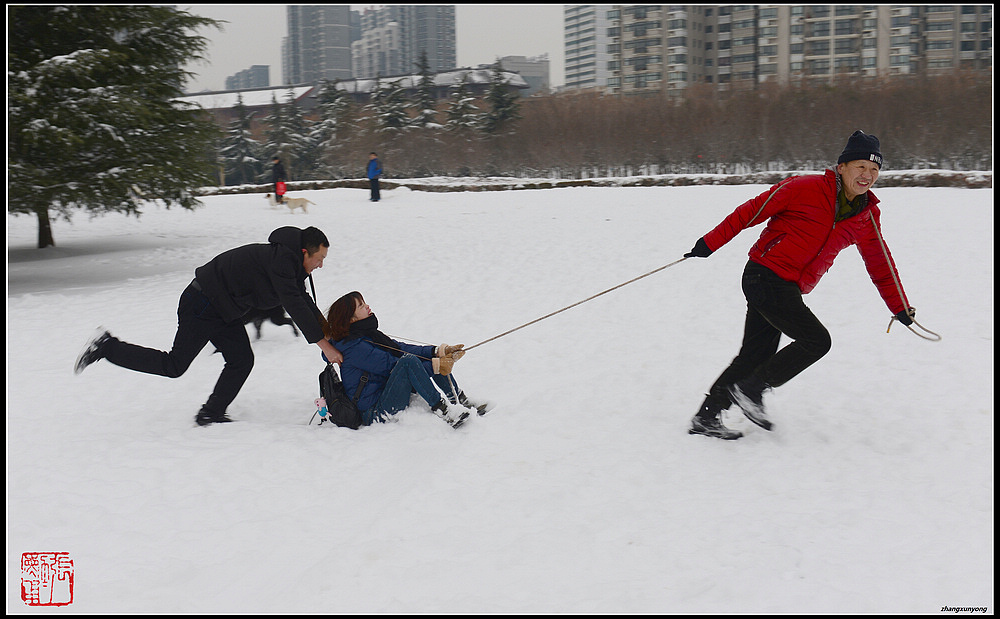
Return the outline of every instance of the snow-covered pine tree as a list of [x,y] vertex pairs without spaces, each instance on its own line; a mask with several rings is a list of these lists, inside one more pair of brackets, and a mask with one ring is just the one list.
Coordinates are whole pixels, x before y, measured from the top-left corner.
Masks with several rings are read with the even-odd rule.
[[290,179],[300,179],[309,178],[304,172],[314,166],[314,145],[310,138],[312,122],[306,119],[301,108],[297,102],[293,88],[289,87],[287,94],[285,105],[286,110],[285,119],[287,130],[286,134],[290,145],[288,174]]
[[243,102],[242,95],[238,94],[237,103],[234,107],[236,116],[229,126],[220,153],[226,175],[226,184],[243,184],[254,183],[263,170],[262,151],[261,144],[252,138],[251,127],[251,117]]
[[[269,161],[274,157],[278,157],[284,162],[289,161],[289,154],[292,149],[290,139],[288,135],[285,117],[285,111],[283,105],[278,103],[276,96],[272,93],[272,100],[269,113],[264,120],[266,126],[265,133],[266,141],[264,145],[265,160]],[[269,166],[266,170],[262,170],[257,182],[265,183],[270,181],[270,171]]]
[[434,79],[425,50],[421,50],[420,56],[416,66],[419,77],[415,99],[410,106],[416,111],[410,122],[410,126],[421,128],[438,128],[442,126],[437,121],[436,99],[434,93]]
[[511,123],[520,117],[520,113],[518,101],[519,95],[511,91],[500,60],[498,59],[491,67],[490,89],[487,94],[486,100],[489,107],[483,116],[481,127],[484,132],[491,135],[495,135],[507,129]]
[[[294,180],[303,177],[300,173],[300,163],[307,159],[311,145],[308,137],[309,131],[308,124],[295,100],[294,90],[290,86],[285,103],[278,103],[276,96],[272,95],[271,111],[265,120],[267,127],[265,133],[267,140],[264,148],[267,154],[267,160],[277,155],[284,162],[289,180]],[[261,180],[266,183],[270,180],[265,173]]]
[[475,98],[470,94],[467,86],[468,82],[468,75],[464,72],[458,80],[451,86],[445,127],[448,131],[456,133],[470,133],[482,125],[481,113],[475,103]]
[[409,124],[409,117],[407,113],[407,105],[405,93],[398,80],[393,82],[383,82],[377,80],[375,88],[372,93],[371,100],[367,107],[375,126],[375,132],[391,137],[400,134]]
[[318,96],[318,121],[311,126],[309,137],[313,150],[313,165],[310,171],[310,178],[326,179],[335,177],[337,173],[332,161],[341,147],[341,139],[346,136],[348,128],[348,117],[350,113],[350,101],[346,92],[337,87],[337,82],[323,79]]
[[96,213],[116,211],[138,216],[142,202],[152,200],[192,209],[199,203],[193,189],[215,183],[213,158],[220,132],[199,108],[179,102],[188,73],[181,67],[202,56],[207,39],[192,33],[201,27],[218,27],[219,22],[163,5],[21,5],[8,8],[8,212],[35,215],[39,225],[38,248],[54,245],[50,214],[68,219],[76,209]]
[[[308,137],[309,131],[308,124],[296,102],[293,89],[289,88],[285,103],[279,103],[273,94],[270,112],[264,121],[267,126],[265,131],[266,141],[264,148],[267,161],[276,156],[285,163],[286,171],[290,180],[301,178],[299,164],[307,157],[311,145]],[[268,171],[260,177],[260,182],[269,182]]]

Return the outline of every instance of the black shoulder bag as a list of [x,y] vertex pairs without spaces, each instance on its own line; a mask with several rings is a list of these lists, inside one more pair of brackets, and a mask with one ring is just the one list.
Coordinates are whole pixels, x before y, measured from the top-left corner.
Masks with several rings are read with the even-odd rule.
[[348,397],[341,379],[333,363],[329,363],[319,376],[320,395],[326,400],[327,414],[320,420],[320,425],[328,420],[337,426],[353,429],[358,429],[362,423],[361,413],[357,407],[357,403],[369,378],[368,372],[363,372],[358,386],[353,398]]

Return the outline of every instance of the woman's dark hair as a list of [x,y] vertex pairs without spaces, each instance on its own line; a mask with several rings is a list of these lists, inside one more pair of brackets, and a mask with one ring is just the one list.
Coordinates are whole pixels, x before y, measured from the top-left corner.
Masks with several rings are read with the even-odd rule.
[[311,226],[302,230],[301,239],[301,248],[306,250],[310,256],[318,251],[320,247],[329,247],[329,242],[325,234],[317,228]]
[[343,339],[348,335],[352,319],[357,309],[358,302],[364,303],[364,299],[360,292],[353,291],[336,300],[329,308],[326,316],[325,335],[335,341]]

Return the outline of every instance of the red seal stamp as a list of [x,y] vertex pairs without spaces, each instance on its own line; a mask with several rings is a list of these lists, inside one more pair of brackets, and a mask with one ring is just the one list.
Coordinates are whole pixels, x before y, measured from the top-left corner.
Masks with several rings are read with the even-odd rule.
[[73,603],[74,579],[74,564],[68,553],[58,552],[38,552],[34,553],[23,553],[21,561],[21,598],[28,606],[64,606]]

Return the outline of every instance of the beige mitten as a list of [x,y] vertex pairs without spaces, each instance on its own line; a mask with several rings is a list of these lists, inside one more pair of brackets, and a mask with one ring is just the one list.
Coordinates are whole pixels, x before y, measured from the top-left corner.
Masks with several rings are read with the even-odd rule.
[[438,357],[452,356],[456,361],[465,355],[464,344],[454,345],[441,344],[436,351]]
[[434,374],[447,375],[451,373],[455,362],[455,358],[448,356],[443,357],[436,357],[431,360]]

